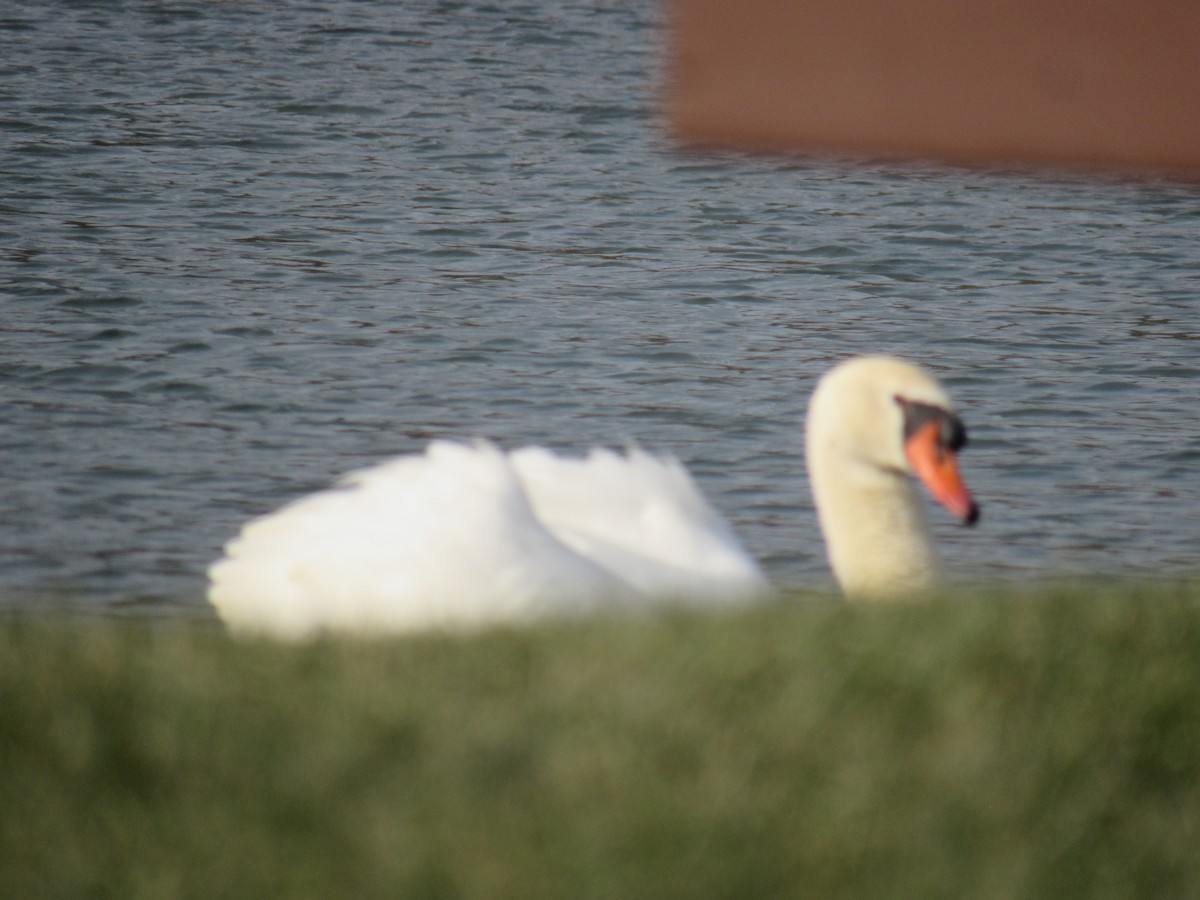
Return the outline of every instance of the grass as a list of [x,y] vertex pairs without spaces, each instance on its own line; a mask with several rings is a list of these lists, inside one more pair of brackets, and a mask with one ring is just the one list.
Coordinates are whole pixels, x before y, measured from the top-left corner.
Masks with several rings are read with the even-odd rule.
[[325,640],[302,646],[232,640],[207,623],[15,616],[0,620],[0,897],[329,897],[637,898],[641,897],[1112,898],[1200,896],[1200,583],[1157,586],[1068,586],[880,608],[816,602],[733,615],[607,620],[470,636],[378,641]]

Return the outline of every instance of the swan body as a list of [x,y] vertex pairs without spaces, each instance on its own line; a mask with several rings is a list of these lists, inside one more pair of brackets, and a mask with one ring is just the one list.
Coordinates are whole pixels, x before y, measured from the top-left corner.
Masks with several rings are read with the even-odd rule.
[[[768,593],[767,580],[677,461],[636,450],[623,454],[597,449],[584,458],[565,458],[537,446],[506,453],[492,444],[437,441],[422,454],[402,457],[348,476],[331,489],[309,496],[247,524],[209,571],[209,599],[223,620],[236,631],[299,639],[327,629],[368,634],[479,626],[619,608],[636,609],[664,601],[706,606],[749,602]],[[915,366],[882,356],[844,362],[822,379],[811,401],[808,420],[808,466],[831,565],[848,596],[887,596],[919,589],[933,579],[936,566],[923,512],[909,476],[919,475],[944,505],[969,522],[978,511],[957,474],[953,454],[963,442],[963,430],[938,382]]]
[[549,614],[584,614],[606,608],[637,607],[657,598],[701,605],[745,601],[766,591],[767,581],[677,461],[636,450],[624,455],[600,449],[581,459],[564,458],[537,446],[507,453],[484,441],[471,444],[437,441],[421,455],[403,457],[348,476],[335,488],[309,496],[249,524],[226,548],[226,557],[210,567],[209,599],[233,630],[299,638],[326,628],[363,633],[398,632],[525,621]]

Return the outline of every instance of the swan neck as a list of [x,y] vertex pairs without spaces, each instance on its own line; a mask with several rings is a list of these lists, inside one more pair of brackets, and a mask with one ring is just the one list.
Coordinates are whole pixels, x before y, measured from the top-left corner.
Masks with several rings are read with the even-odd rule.
[[938,566],[923,508],[910,480],[899,472],[879,472],[868,478],[840,478],[826,469],[814,484],[819,516],[831,567],[842,591],[850,597],[881,597],[902,596],[929,586],[936,580]]

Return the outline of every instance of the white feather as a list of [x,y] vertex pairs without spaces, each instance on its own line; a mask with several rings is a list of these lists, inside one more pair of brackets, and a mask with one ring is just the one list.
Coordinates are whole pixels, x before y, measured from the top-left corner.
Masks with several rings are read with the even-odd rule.
[[722,519],[711,509],[680,464],[635,450],[626,455],[597,450],[584,459],[567,459],[537,447],[506,454],[488,443],[435,442],[420,456],[403,457],[346,477],[337,487],[302,499],[247,525],[210,570],[209,599],[231,628],[299,638],[326,628],[361,632],[406,631],[526,620],[548,614],[578,614],[602,608],[640,606],[653,599],[706,603],[739,601],[764,592],[767,583]]
[[[232,629],[299,638],[327,628],[372,633],[483,625],[670,602],[703,605],[744,602],[767,592],[765,578],[677,461],[634,450],[624,455],[597,449],[584,458],[564,458],[537,446],[506,454],[489,443],[435,442],[421,455],[400,458],[348,476],[337,487],[300,500],[245,527],[210,571],[209,599]],[[865,597],[900,596],[927,587],[937,574],[933,547],[911,479],[900,398],[949,409],[949,400],[933,376],[908,363],[883,356],[844,362],[823,378],[809,406],[807,459],[816,505],[834,573],[847,595]]]

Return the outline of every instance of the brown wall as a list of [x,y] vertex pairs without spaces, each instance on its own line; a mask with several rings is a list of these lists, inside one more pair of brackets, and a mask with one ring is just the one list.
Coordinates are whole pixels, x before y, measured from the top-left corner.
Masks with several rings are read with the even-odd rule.
[[683,142],[776,150],[827,151],[941,158],[962,161],[1006,161],[1129,168],[1165,168],[1200,174],[1200,0],[671,0],[670,83],[666,103],[671,129]]

